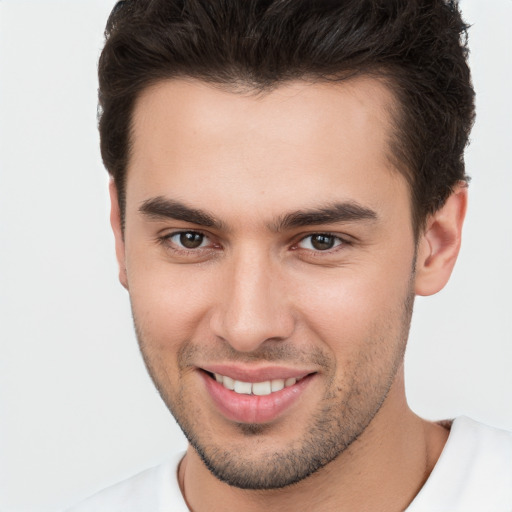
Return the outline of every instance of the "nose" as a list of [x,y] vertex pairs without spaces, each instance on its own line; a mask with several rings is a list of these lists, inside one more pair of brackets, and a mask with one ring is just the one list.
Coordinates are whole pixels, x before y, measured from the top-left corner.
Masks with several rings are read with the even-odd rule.
[[257,249],[246,248],[229,258],[219,278],[222,282],[217,296],[216,307],[211,318],[211,327],[215,335],[231,345],[238,352],[252,352],[258,349],[264,342],[284,340],[290,336],[294,329],[294,318],[287,300],[283,276],[279,269],[279,262],[273,262],[271,258]]

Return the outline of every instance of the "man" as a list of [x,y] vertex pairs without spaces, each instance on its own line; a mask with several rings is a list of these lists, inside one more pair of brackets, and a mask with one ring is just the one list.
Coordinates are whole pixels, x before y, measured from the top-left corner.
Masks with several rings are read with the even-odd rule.
[[403,360],[415,295],[431,295],[445,287],[458,254],[467,196],[463,154],[473,119],[473,96],[463,37],[466,30],[455,3],[440,1],[205,1],[134,0],[118,3],[107,25],[107,41],[99,63],[102,157],[111,176],[112,221],[122,284],[129,292],[140,349],[151,377],[190,442],[186,455],[97,494],[74,510],[190,510],[194,511],[311,510],[510,510],[512,503],[512,436],[462,418],[438,424],[422,420],[409,409],[405,396]]

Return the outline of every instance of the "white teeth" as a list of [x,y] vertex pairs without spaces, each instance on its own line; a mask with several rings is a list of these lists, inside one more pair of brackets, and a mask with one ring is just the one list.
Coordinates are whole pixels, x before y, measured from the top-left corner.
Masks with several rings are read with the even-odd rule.
[[271,386],[271,382],[269,381],[264,381],[266,382],[254,383],[252,385],[252,393],[255,395],[263,396],[265,395],[269,395],[272,391]]
[[252,385],[251,383],[235,380],[235,383],[234,390],[236,393],[245,394],[251,394],[252,390]]
[[225,376],[223,376],[223,383],[224,387],[230,390],[234,390],[235,386],[235,381],[229,377]]
[[279,391],[285,387],[285,383],[284,379],[276,379],[271,381],[271,388],[272,392]]
[[293,386],[300,378],[277,379],[255,383],[252,383],[235,380],[229,377],[214,373],[214,376],[216,381],[221,384],[226,388],[240,394],[245,394],[249,395],[251,394],[259,396],[265,396],[281,390],[285,387]]

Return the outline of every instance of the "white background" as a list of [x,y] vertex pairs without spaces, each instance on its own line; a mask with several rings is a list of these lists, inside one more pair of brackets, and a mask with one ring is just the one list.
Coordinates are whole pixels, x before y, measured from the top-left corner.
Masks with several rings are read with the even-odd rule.
[[[102,31],[113,1],[0,0],[0,511],[52,511],[157,462],[185,446],[179,430],[156,394],[138,355],[126,293],[118,283],[112,237],[108,227],[107,176],[100,161],[96,125],[96,65],[102,42]],[[463,0],[461,6],[473,28],[470,32],[471,60],[477,94],[477,121],[466,160],[471,177],[470,206],[459,263],[447,288],[435,297],[418,300],[407,358],[407,381],[410,406],[425,417],[436,419],[464,414],[512,430],[512,317],[510,291],[512,287],[512,37],[508,25],[512,17],[512,0]]]

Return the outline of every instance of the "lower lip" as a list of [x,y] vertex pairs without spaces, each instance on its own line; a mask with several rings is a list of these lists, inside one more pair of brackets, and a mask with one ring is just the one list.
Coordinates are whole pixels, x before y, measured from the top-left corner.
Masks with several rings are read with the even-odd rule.
[[240,394],[227,389],[221,384],[201,370],[200,373],[205,383],[207,389],[213,401],[222,414],[228,419],[240,423],[267,423],[276,419],[292,406],[300,397],[313,378],[313,374],[307,376],[303,378],[295,384],[273,393],[263,396]]

